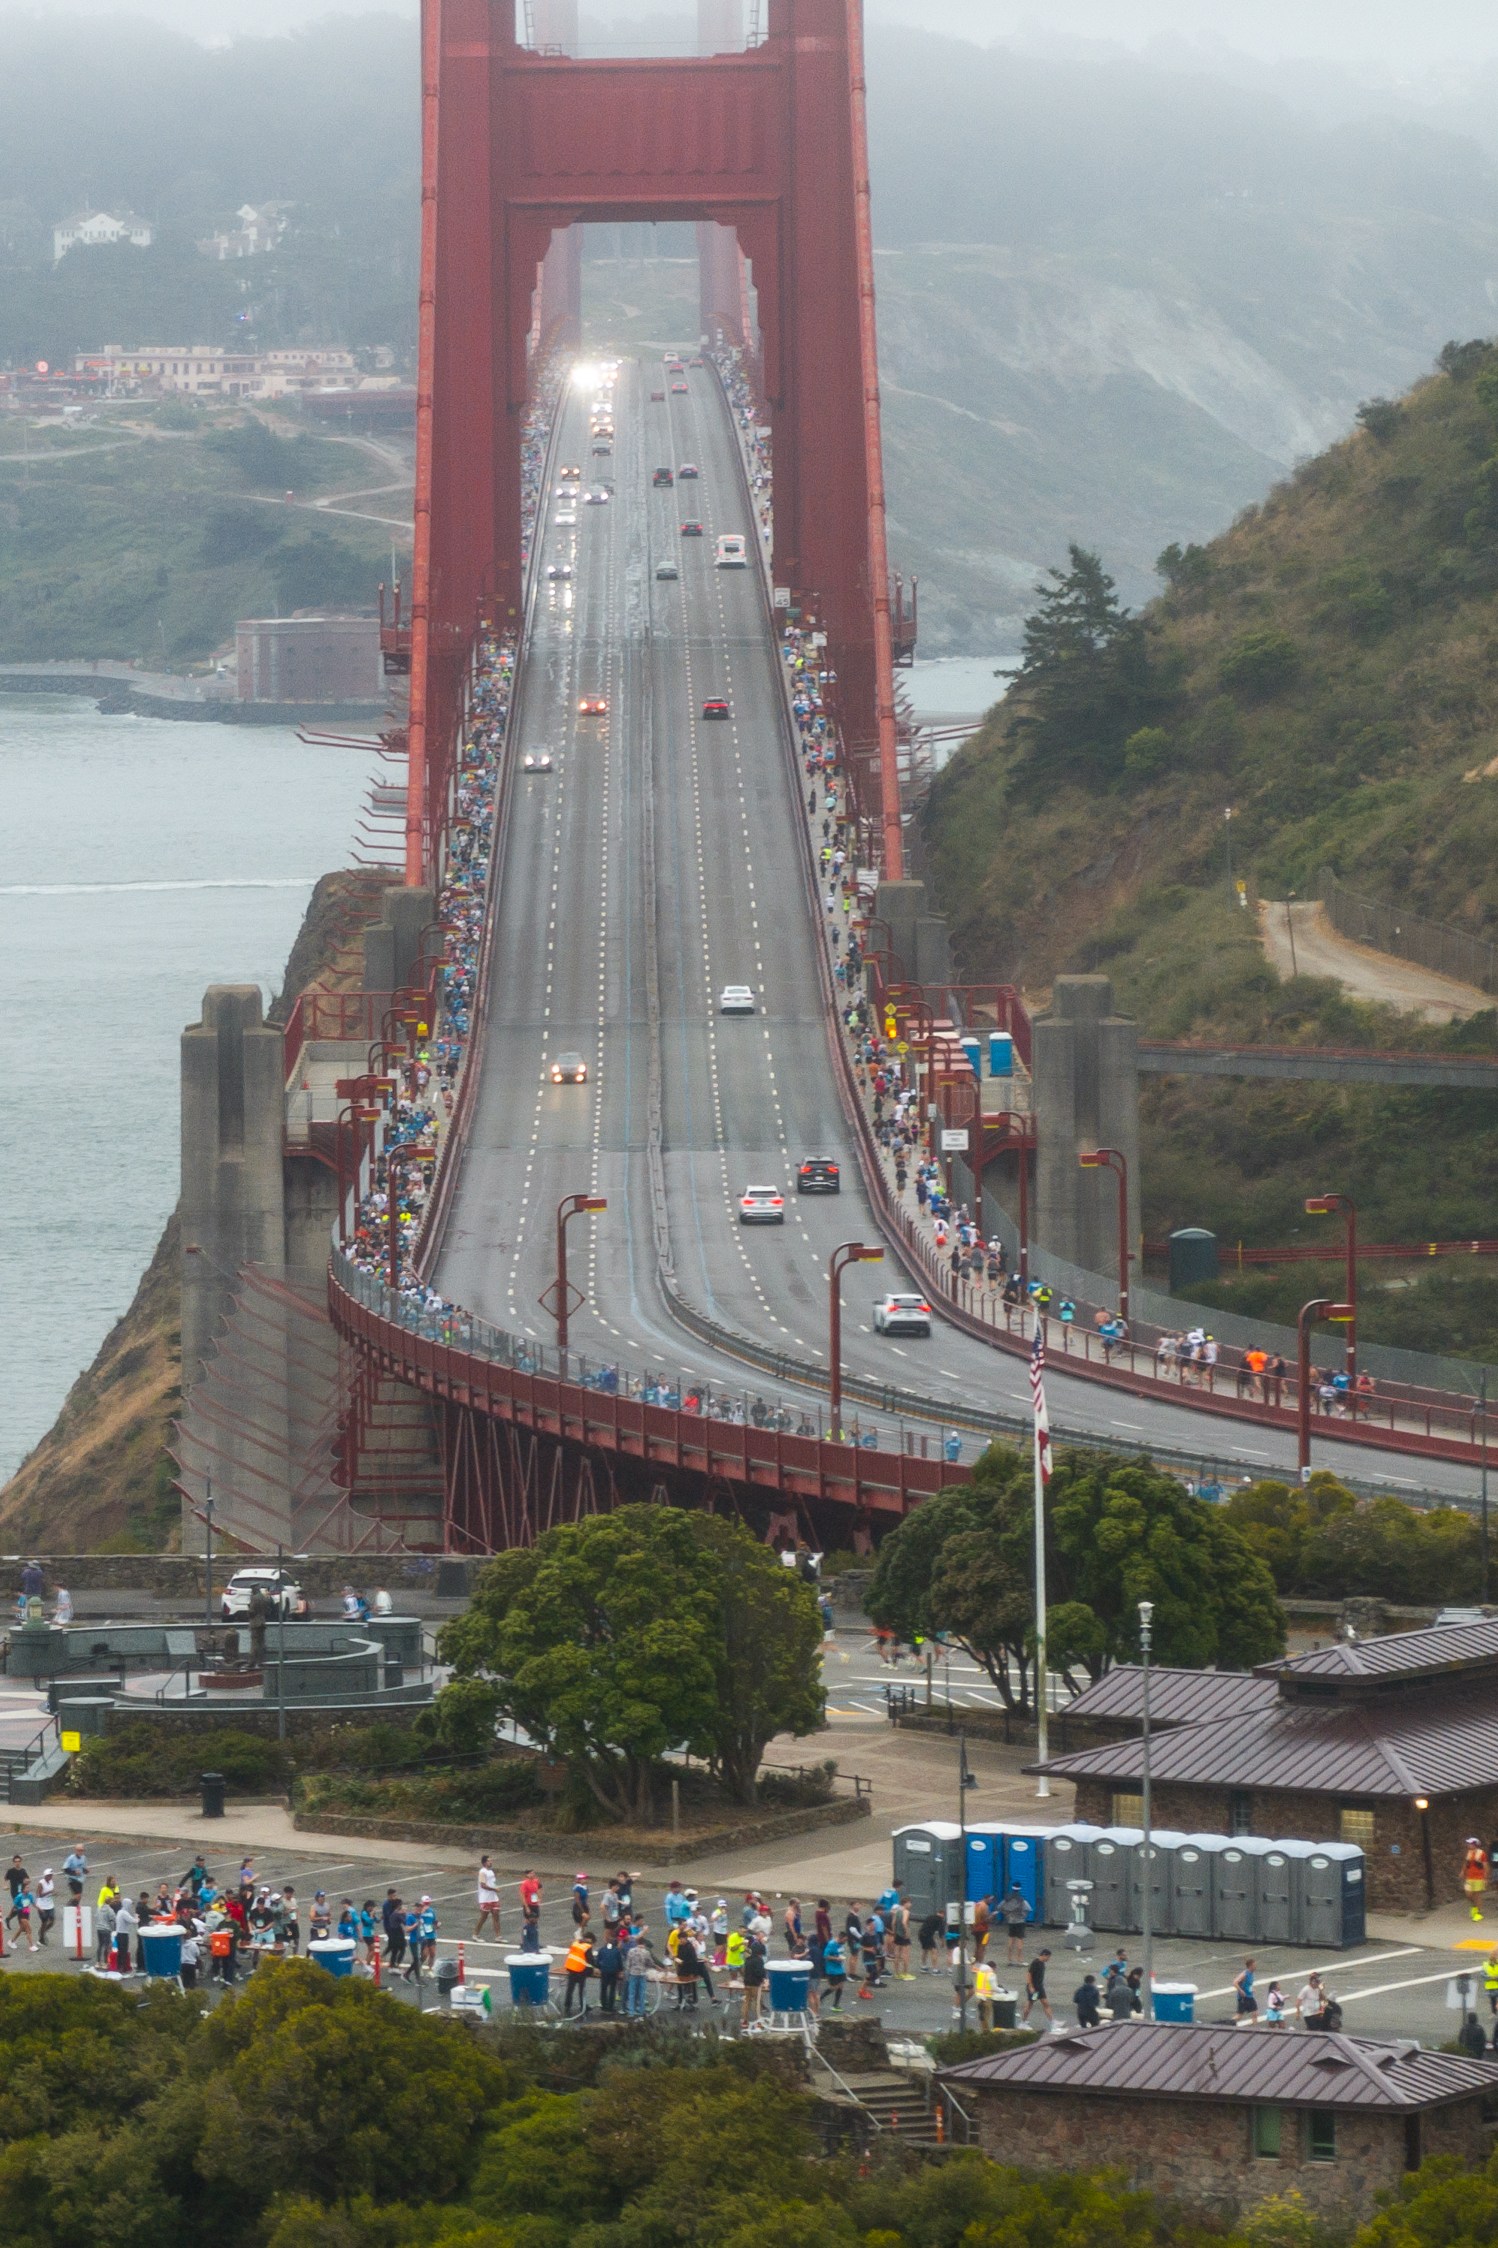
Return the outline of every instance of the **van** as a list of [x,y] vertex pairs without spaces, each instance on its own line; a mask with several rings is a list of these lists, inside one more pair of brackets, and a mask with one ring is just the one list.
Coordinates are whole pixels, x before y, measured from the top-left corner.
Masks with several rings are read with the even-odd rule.
[[719,537],[716,546],[716,568],[747,568],[746,542],[743,536],[738,534],[730,534]]

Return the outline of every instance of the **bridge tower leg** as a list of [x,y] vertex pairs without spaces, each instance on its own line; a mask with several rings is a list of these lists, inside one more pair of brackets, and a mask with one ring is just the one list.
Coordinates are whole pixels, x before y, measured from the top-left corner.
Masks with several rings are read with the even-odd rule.
[[1035,1246],[1090,1272],[1111,1276],[1118,1265],[1117,1185],[1112,1171],[1080,1169],[1078,1153],[1106,1146],[1122,1151],[1128,1162],[1129,1237],[1136,1245],[1140,1237],[1139,1179],[1138,1034],[1134,1020],[1114,1014],[1111,978],[1100,975],[1057,976],[1050,1011],[1032,1023],[1032,1101],[1037,1143]]
[[[539,329],[542,350],[579,348],[582,337],[582,272],[583,228],[579,223],[555,230],[541,262],[537,284],[539,295]],[[540,50],[575,57],[579,42],[579,0],[533,0],[535,40]]]

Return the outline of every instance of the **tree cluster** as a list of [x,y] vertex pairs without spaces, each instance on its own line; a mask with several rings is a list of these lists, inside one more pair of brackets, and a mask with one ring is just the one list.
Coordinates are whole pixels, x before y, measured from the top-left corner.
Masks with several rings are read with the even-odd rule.
[[1126,744],[1156,715],[1161,701],[1160,683],[1153,670],[1144,621],[1123,607],[1098,555],[1070,544],[1066,571],[1053,567],[1036,589],[1040,606],[1025,622],[1021,665],[1015,684],[1015,735],[1024,743],[1027,767],[1041,777],[1109,781],[1124,769]]
[[0,1982],[0,2233],[9,2248],[430,2248],[916,2248],[1284,2248],[1488,2248],[1498,2231],[1498,2154],[1477,2174],[1440,2159],[1404,2180],[1390,2209],[1354,2237],[1316,2222],[1292,2194],[1269,2202],[1231,2230],[1102,2174],[1028,2175],[967,2151],[915,2168],[895,2149],[877,2149],[871,2163],[821,2151],[814,2108],[777,2051],[666,2034],[653,2024],[615,2038],[553,2037],[508,2023],[472,2032],[298,1960],[264,1965],[244,1990],[205,2018],[196,1999],[157,1987],[142,1996],[82,1979],[42,1974]]
[[440,1652],[456,1676],[437,1706],[455,1696],[468,1720],[506,1716],[571,1769],[606,1816],[649,1822],[659,1762],[671,1750],[703,1758],[737,1800],[752,1802],[763,1748],[779,1732],[805,1735],[822,1724],[821,1619],[812,1589],[739,1524],[698,1512],[634,1505],[547,1532],[534,1547],[502,1553],[479,1574],[469,1610],[442,1629]]
[[1475,1601],[1481,1591],[1481,1537],[1473,1515],[1457,1507],[1418,1509],[1390,1495],[1361,1502],[1330,1473],[1317,1472],[1303,1489],[1266,1478],[1232,1495],[1223,1510],[1245,1543],[1271,1569],[1277,1590],[1288,1596],[1337,1599],[1362,1595],[1426,1605]]
[[[1137,1659],[1138,1601],[1153,1600],[1156,1659],[1169,1665],[1245,1668],[1281,1652],[1285,1630],[1269,1568],[1219,1508],[1202,1501],[1154,1464],[1110,1453],[1067,1449],[1060,1454],[1046,1494],[1048,1667],[1095,1680],[1115,1661]],[[1031,1709],[1035,1645],[1033,1488],[1029,1459],[997,1445],[982,1457],[969,1484],[935,1495],[884,1540],[865,1604],[874,1620],[905,1638],[947,1638],[985,1668],[1008,1708]]]

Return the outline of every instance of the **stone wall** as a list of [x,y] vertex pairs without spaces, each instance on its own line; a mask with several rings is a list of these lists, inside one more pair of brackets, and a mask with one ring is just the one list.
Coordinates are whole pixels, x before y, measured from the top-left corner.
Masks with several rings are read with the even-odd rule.
[[[1149,2189],[1229,2218],[1271,2196],[1296,2191],[1310,2212],[1342,2229],[1373,2217],[1380,2195],[1394,2191],[1405,2171],[1405,2117],[1338,2112],[1336,2160],[1314,2162],[1307,2156],[1306,2111],[1283,2109],[1281,2155],[1270,2159],[1254,2152],[1254,2109],[1249,2103],[1110,2097],[958,2084],[958,2095],[976,2116],[983,2152],[998,2160],[1046,2170],[1121,2169],[1135,2188]],[[1441,2150],[1474,2162],[1486,2151],[1479,2099],[1473,2099],[1426,2118],[1425,2151]]]
[[[37,1553],[50,1594],[60,1583],[72,1591],[125,1591],[146,1593],[201,1613],[204,1591],[204,1565],[201,1555]],[[310,1600],[336,1599],[349,1580],[366,1590],[383,1583],[397,1599],[402,1589],[441,1597],[467,1599],[475,1572],[484,1565],[481,1557],[433,1557],[430,1569],[391,1557],[336,1555],[299,1556],[287,1566]],[[216,1589],[238,1568],[252,1559],[227,1548],[214,1551],[213,1578]],[[32,1557],[30,1552],[0,1556],[0,1587],[5,1586],[7,1568],[12,1586],[18,1585],[21,1562]]]
[[[1422,1912],[1430,1906],[1462,1901],[1460,1874],[1466,1835],[1489,1836],[1498,1828],[1498,1789],[1488,1788],[1431,1800],[1429,1812],[1421,1815],[1410,1798],[1361,1799],[1295,1791],[1260,1789],[1248,1791],[1252,1817],[1244,1831],[1257,1836],[1322,1841],[1339,1839],[1341,1807],[1373,1808],[1374,1842],[1366,1851],[1368,1910]],[[1231,1800],[1238,1790],[1156,1781],[1152,1791],[1154,1824],[1188,1832],[1231,1833]],[[1113,1824],[1113,1784],[1087,1777],[1077,1781],[1075,1820]],[[1430,1882],[1427,1886],[1426,1838],[1428,1828]]]

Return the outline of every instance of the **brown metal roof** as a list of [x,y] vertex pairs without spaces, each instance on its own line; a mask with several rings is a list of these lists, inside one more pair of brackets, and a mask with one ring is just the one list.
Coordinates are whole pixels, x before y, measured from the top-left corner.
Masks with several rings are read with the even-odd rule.
[[1498,1617],[1477,1623],[1452,1624],[1334,1644],[1296,1657],[1284,1658],[1259,1666],[1259,1676],[1285,1679],[1416,1678],[1498,1662]]
[[942,2070],[943,2078],[959,2085],[1175,2099],[1214,2099],[1323,2108],[1407,2112],[1498,2089],[1498,2064],[1351,2036],[1312,2031],[1275,2035],[1204,2024],[1145,2023],[1139,2022],[1044,2036],[1035,2043]]
[[[1151,1666],[1150,1677],[1151,1723],[1162,1727],[1211,1721],[1273,1703],[1278,1690],[1275,1680],[1250,1673],[1220,1672]],[[1138,1666],[1117,1665],[1065,1707],[1065,1716],[1137,1722],[1142,1716],[1142,1671]]]
[[[1245,1788],[1264,1787],[1361,1797],[1455,1794],[1498,1784],[1498,1679],[1428,1686],[1387,1702],[1307,1704],[1278,1702],[1209,1723],[1169,1729],[1151,1741],[1151,1772],[1154,1780]],[[1131,1739],[1074,1752],[1048,1762],[1044,1770],[1062,1776],[1134,1781],[1141,1775],[1142,1742]]]

